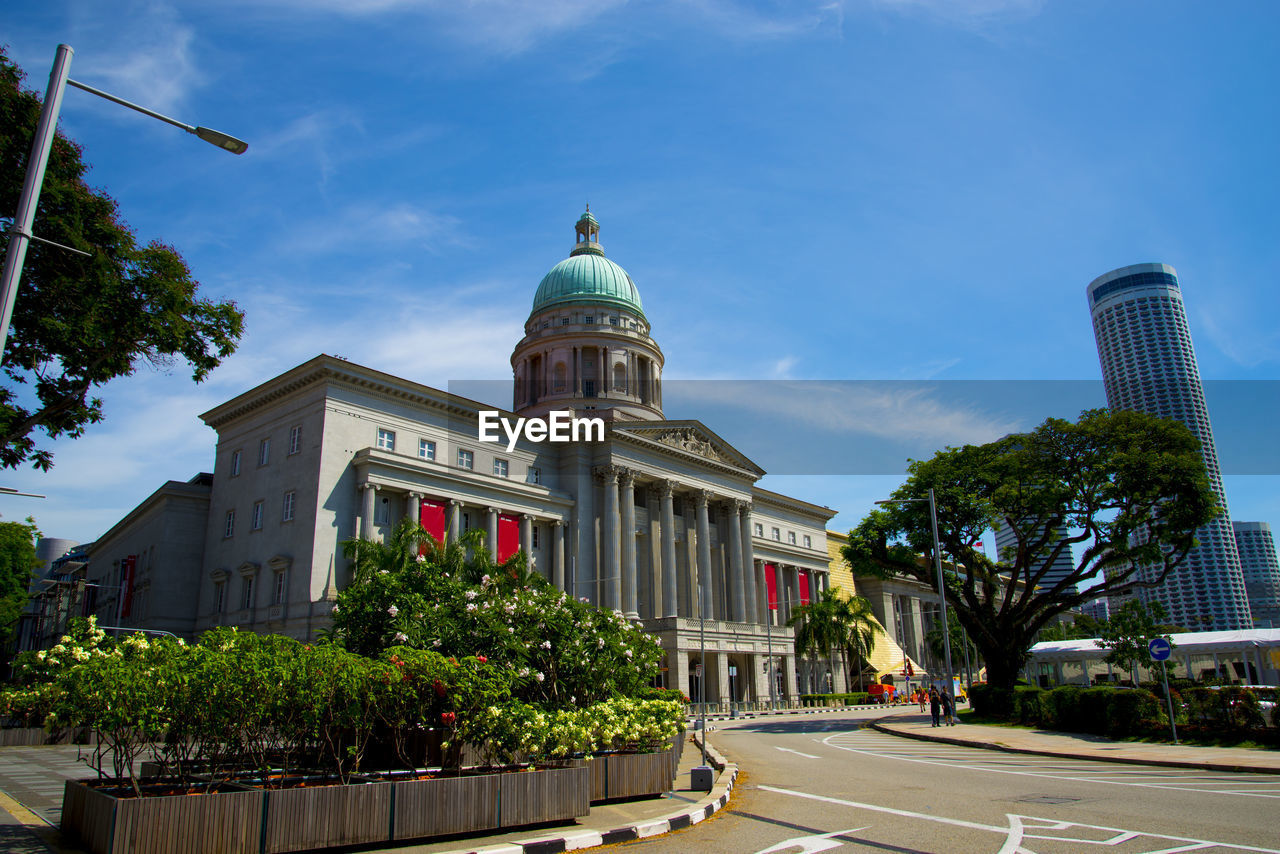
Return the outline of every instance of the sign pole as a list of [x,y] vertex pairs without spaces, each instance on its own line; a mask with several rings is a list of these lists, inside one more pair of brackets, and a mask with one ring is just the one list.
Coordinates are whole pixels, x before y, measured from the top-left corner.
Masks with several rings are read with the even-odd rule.
[[1161,660],[1164,689],[1169,710],[1169,715],[1172,732],[1173,740],[1175,744],[1179,743],[1176,727],[1175,714],[1167,676],[1167,661]]
[[1175,713],[1168,681],[1167,670],[1167,660],[1172,654],[1172,645],[1164,638],[1154,638],[1148,642],[1148,650],[1152,661],[1160,661],[1162,667],[1163,685],[1165,693],[1174,744],[1179,744],[1176,728]]

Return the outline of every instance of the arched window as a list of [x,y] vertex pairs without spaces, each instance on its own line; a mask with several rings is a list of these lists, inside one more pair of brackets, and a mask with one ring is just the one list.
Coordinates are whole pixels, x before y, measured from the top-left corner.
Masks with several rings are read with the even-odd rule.
[[627,383],[626,369],[624,365],[620,364],[614,366],[613,377],[613,389],[625,392]]

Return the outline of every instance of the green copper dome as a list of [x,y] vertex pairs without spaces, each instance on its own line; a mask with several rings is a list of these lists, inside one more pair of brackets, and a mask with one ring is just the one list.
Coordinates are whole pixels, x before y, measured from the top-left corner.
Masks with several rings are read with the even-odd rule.
[[576,223],[578,241],[570,256],[553,267],[543,278],[535,295],[531,313],[537,313],[549,307],[572,304],[588,304],[627,309],[645,318],[638,290],[628,273],[621,267],[605,257],[603,249],[596,240],[598,236],[598,223],[588,210]]

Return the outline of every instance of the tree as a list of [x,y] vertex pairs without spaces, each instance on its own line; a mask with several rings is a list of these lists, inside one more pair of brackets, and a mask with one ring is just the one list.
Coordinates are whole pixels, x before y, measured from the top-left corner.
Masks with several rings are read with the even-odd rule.
[[[35,241],[28,252],[5,351],[0,402],[0,467],[13,468],[28,463],[44,471],[53,464],[50,450],[37,447],[34,432],[43,431],[49,438],[81,436],[88,425],[102,420],[102,400],[89,394],[113,378],[130,375],[144,363],[166,368],[183,358],[197,383],[234,350],[243,330],[243,314],[233,302],[218,302],[202,297],[187,265],[175,249],[157,241],[139,246],[110,196],[85,184],[87,168],[79,146],[59,133],[54,141],[35,219],[36,235],[92,254],[86,257]],[[23,74],[0,49],[0,218],[14,219],[41,105],[38,95],[21,90]]]
[[[948,616],[952,672],[958,677],[969,677],[961,671],[966,660],[966,645],[969,659],[976,660],[979,652],[966,635],[954,609],[948,609]],[[924,640],[934,660],[938,662],[946,662],[946,648],[940,627],[936,624],[925,633]]]
[[19,617],[28,597],[28,591],[34,572],[38,565],[35,544],[41,535],[32,518],[28,517],[24,523],[12,522],[0,523],[0,670],[4,672]]
[[819,598],[797,608],[787,625],[797,625],[795,647],[797,656],[810,655],[815,665],[818,657],[830,657],[833,651],[844,652],[850,669],[857,663],[860,688],[861,682],[862,662],[866,660],[874,649],[875,635],[883,631],[875,620],[870,604],[864,597],[854,596],[846,598],[836,589],[826,589]]
[[1101,627],[1099,645],[1109,650],[1104,659],[1109,663],[1134,673],[1134,685],[1138,682],[1135,671],[1139,665],[1149,669],[1154,666],[1148,647],[1149,642],[1157,637],[1169,640],[1170,631],[1180,631],[1179,627],[1167,625],[1167,611],[1160,602],[1145,604],[1137,600],[1130,600],[1120,607],[1115,614]]
[[[935,489],[941,549],[953,562],[945,570],[945,596],[986,664],[990,684],[1012,689],[1037,634],[1055,615],[1102,595],[1161,585],[1182,562],[1194,544],[1196,530],[1221,512],[1209,485],[1198,441],[1182,423],[1137,412],[1088,410],[1075,423],[1051,417],[1033,431],[982,445],[947,448],[928,460],[910,462],[908,480],[892,494],[898,502],[869,514],[851,534],[842,554],[857,574],[885,577],[906,576],[936,589],[928,489]],[[993,561],[979,549],[981,534],[1001,520],[1015,533],[1016,545]],[[1078,550],[1073,570],[1051,585],[1045,574],[1058,555],[1072,545]],[[1078,591],[1079,582],[1099,580],[1086,594]]]

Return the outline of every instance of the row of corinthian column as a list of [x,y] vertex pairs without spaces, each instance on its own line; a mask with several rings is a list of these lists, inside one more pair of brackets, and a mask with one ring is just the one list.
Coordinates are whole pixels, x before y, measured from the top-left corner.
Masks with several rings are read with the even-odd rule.
[[[603,586],[602,606],[621,610],[625,617],[639,619],[635,527],[635,502],[636,472],[621,466],[608,465],[594,468],[604,487],[603,505],[600,580]],[[751,504],[740,499],[722,499],[721,507],[728,520],[727,603],[721,618],[739,622],[758,622],[757,572],[746,570],[753,562]],[[660,501],[659,545],[651,548],[655,579],[651,589],[660,595],[660,607],[655,603],[654,616],[680,617],[674,500],[680,484],[671,480],[659,479],[648,484]],[[701,609],[704,616],[714,617],[713,570],[710,530],[710,506],[716,497],[707,489],[690,490],[695,509],[696,527],[696,579],[703,592]],[[690,598],[696,609],[697,592],[691,592]],[[683,616],[698,616],[696,612]]]

